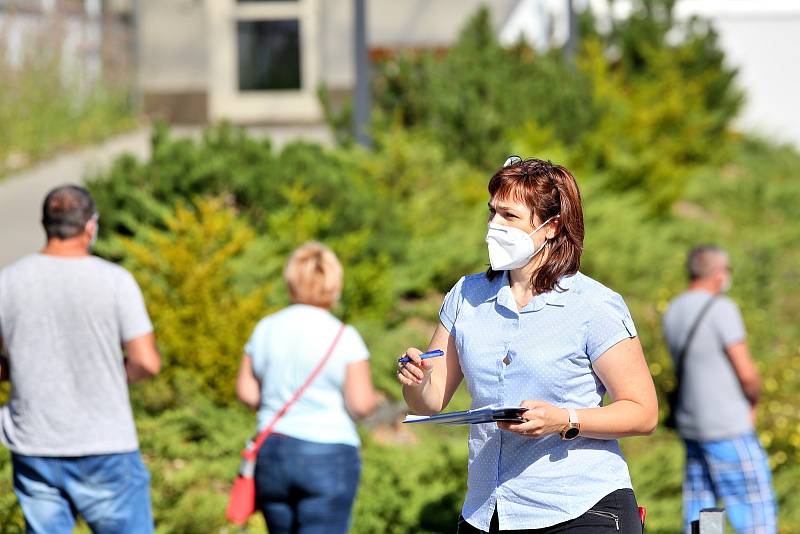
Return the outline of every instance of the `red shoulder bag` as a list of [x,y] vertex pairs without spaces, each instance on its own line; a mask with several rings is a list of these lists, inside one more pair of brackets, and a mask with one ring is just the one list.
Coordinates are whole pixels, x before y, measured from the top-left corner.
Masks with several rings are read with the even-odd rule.
[[256,461],[259,449],[272,432],[275,425],[278,421],[300,397],[320,372],[332,354],[345,328],[343,323],[328,350],[304,383],[275,415],[265,429],[241,451],[242,461],[238,474],[233,484],[229,498],[229,502],[226,511],[226,518],[237,525],[243,525],[255,511],[255,483],[254,476]]

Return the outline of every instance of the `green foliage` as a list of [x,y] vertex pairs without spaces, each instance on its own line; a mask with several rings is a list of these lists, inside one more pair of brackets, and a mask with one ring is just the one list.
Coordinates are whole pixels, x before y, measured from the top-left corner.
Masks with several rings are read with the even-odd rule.
[[172,381],[175,373],[189,371],[201,380],[219,401],[233,400],[233,386],[243,344],[263,310],[266,287],[243,296],[230,289],[233,272],[231,261],[244,250],[254,235],[252,230],[242,221],[236,219],[232,211],[224,208],[219,200],[198,200],[195,210],[179,204],[174,214],[164,220],[166,231],[144,227],[137,235],[137,240],[121,238],[125,259],[124,265],[136,274],[150,311],[164,360],[164,371],[159,381]]
[[[174,398],[169,409],[152,410],[152,394],[144,384],[135,386],[132,390],[133,403],[140,415],[136,420],[142,454],[151,474],[152,501],[157,531],[164,534],[186,534],[198,532],[226,532],[224,513],[229,488],[238,467],[239,452],[255,429],[254,417],[241,407],[218,405],[208,396],[189,370],[179,370],[174,373],[169,389]],[[265,532],[262,519],[254,517],[251,522],[251,533]]]
[[511,49],[502,48],[495,35],[486,9],[481,9],[464,28],[454,46],[440,59],[429,53],[404,53],[380,65],[375,83],[377,104],[387,120],[407,127],[422,128],[446,148],[449,158],[464,160],[484,170],[495,169],[508,155],[507,131],[518,125],[521,117],[553,128],[562,139],[570,142],[593,125],[598,112],[592,104],[591,87],[587,78],[562,60],[557,53],[538,55],[522,43]]
[[[441,59],[431,54],[402,54],[382,64],[376,82],[377,102],[386,120],[424,131],[444,146],[450,157],[463,159],[485,170],[494,170],[510,151],[528,155],[557,155],[562,163],[616,191],[638,190],[651,211],[662,214],[681,196],[690,173],[702,163],[721,160],[728,141],[727,127],[743,99],[733,85],[734,71],[724,67],[715,32],[697,19],[679,26],[672,18],[672,2],[642,1],[629,19],[617,23],[608,35],[598,34],[589,23],[576,65],[569,64],[558,51],[539,55],[523,44],[505,50],[496,39],[486,9],[479,12],[465,28],[455,46]],[[670,44],[670,32],[684,34],[682,42]]]
[[[626,20],[613,22],[612,29],[608,34],[599,34],[593,24],[585,25],[583,34],[590,41],[599,40],[608,52],[617,56],[616,69],[630,80],[652,80],[663,75],[662,68],[677,69],[681,81],[699,85],[693,105],[708,112],[715,126],[706,135],[722,134],[743,103],[743,94],[735,86],[735,70],[724,65],[724,55],[718,44],[718,35],[709,22],[695,17],[683,22],[676,21],[674,14],[675,0],[637,0],[633,2],[633,12]],[[668,76],[663,82],[671,82]]]
[[[135,237],[142,226],[164,227],[163,221],[177,203],[198,194],[223,198],[260,235],[244,254],[248,261],[240,261],[235,278],[245,288],[261,280],[275,280],[289,252],[306,240],[315,239],[328,243],[347,265],[342,311],[347,318],[386,316],[398,295],[422,295],[432,284],[441,291],[453,284],[454,266],[470,271],[482,264],[481,222],[475,211],[476,201],[483,198],[485,183],[473,169],[462,162],[448,162],[440,146],[402,131],[388,131],[377,140],[382,150],[373,154],[356,147],[327,152],[316,145],[295,142],[276,155],[267,142],[256,141],[227,124],[209,128],[200,144],[186,139],[172,140],[163,126],[157,129],[153,139],[153,160],[144,166],[130,158],[119,159],[107,174],[93,178],[88,184],[103,215],[102,235],[118,234]],[[476,230],[475,237],[466,250],[445,246],[460,238],[464,224]],[[107,256],[120,259],[126,255],[117,243],[105,242],[99,250]],[[453,214],[450,221],[437,216],[445,210]]]
[[[642,2],[629,19],[616,25],[608,35],[592,34],[586,35],[578,65],[593,82],[595,105],[604,111],[592,130],[583,136],[575,148],[574,167],[594,170],[604,176],[604,183],[618,191],[637,190],[644,193],[646,202],[658,212],[664,212],[682,195],[690,173],[703,163],[724,160],[728,146],[727,127],[742,102],[742,94],[733,86],[735,72],[723,65],[723,56],[718,47],[716,34],[707,24],[697,20],[678,25],[672,18],[672,2],[647,0]],[[683,34],[683,39],[676,44],[670,44],[670,35]],[[616,62],[608,62],[610,52],[620,56]]]
[[677,534],[681,531],[682,515],[682,488],[684,456],[682,442],[671,432],[659,432],[648,438],[639,437],[623,440],[622,447],[627,460],[638,504],[647,508],[646,532],[657,534]]
[[[373,356],[370,363],[374,385],[391,399],[397,401],[402,401],[401,391],[397,387],[397,383],[395,375],[396,365],[396,358],[409,346],[421,347],[426,346],[438,320],[432,312],[437,310],[441,300],[438,296],[424,301],[420,305],[412,307],[404,305],[410,301],[397,304],[399,309],[394,311],[404,318],[395,328],[388,328],[384,320],[378,319],[357,321],[354,325],[363,337]],[[412,314],[418,309],[428,315],[434,315],[430,320],[422,320]]]
[[52,34],[48,33],[23,44],[23,56],[18,65],[9,63],[10,54],[0,45],[0,176],[31,164],[52,154],[60,149],[74,147],[103,139],[135,124],[128,92],[105,80],[91,86],[76,73],[66,74],[61,47],[52,45]]
[[[379,532],[398,534],[409,532],[431,533],[452,531],[459,515],[466,481],[466,452],[459,441],[453,440],[451,436],[438,436],[436,445],[424,442],[413,445],[382,445],[369,441],[365,442],[362,454],[363,470],[361,478],[361,487],[354,511],[352,532],[365,534]],[[389,491],[375,491],[379,488],[385,488]]]
[[16,497],[13,491],[11,452],[5,448],[0,448],[0,530],[5,533],[12,534],[21,534],[25,532],[25,524],[21,509],[18,506]]

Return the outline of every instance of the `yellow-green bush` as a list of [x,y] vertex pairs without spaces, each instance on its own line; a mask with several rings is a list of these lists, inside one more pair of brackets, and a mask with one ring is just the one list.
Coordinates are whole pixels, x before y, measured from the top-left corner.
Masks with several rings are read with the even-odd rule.
[[163,220],[167,230],[142,228],[135,239],[121,238],[121,246],[125,254],[124,265],[134,273],[141,287],[153,321],[159,346],[164,358],[164,370],[160,381],[171,381],[175,372],[190,371],[222,402],[233,399],[235,377],[244,344],[258,319],[265,313],[264,303],[269,284],[242,295],[231,289],[233,274],[232,261],[243,252],[254,237],[253,231],[218,199],[196,201],[194,206],[178,205],[174,214]]

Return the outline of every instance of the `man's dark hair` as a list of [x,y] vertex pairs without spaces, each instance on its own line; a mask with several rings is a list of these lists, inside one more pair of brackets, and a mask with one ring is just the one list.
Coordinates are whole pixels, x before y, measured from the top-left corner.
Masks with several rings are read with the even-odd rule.
[[45,229],[48,238],[68,239],[76,236],[83,232],[87,222],[95,215],[96,211],[95,203],[87,189],[74,185],[64,185],[50,191],[45,198],[43,205],[42,223]]

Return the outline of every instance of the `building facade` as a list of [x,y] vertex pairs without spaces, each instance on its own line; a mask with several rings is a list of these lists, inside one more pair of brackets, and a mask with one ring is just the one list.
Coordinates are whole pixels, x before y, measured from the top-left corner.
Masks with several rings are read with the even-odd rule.
[[[201,123],[222,120],[248,125],[290,124],[295,125],[321,123],[323,113],[317,97],[317,89],[323,84],[334,95],[350,95],[354,86],[354,0],[130,0],[137,24],[138,84],[146,112],[173,122]],[[728,62],[739,71],[738,82],[748,96],[738,126],[800,146],[800,109],[793,104],[800,87],[800,51],[794,36],[800,33],[800,3],[795,0],[678,0],[675,13],[681,18],[700,16],[710,20],[717,31]],[[368,45],[375,55],[402,48],[443,49],[451,45],[464,23],[482,6],[487,6],[500,41],[509,44],[523,38],[538,48],[563,45],[567,35],[567,0],[366,0]],[[592,8],[599,17],[626,17],[631,8],[631,0],[615,0],[612,13],[607,0],[573,0],[578,9]]]
[[[138,31],[139,85],[145,109],[149,114],[177,122],[193,123],[226,120],[245,125],[305,124],[322,122],[323,113],[317,97],[317,89],[324,84],[332,94],[349,94],[354,86],[354,0],[139,0],[135,4]],[[462,25],[482,4],[489,8],[498,31],[506,22],[518,0],[367,0],[368,46],[373,50],[412,48],[442,48],[452,43]]]

